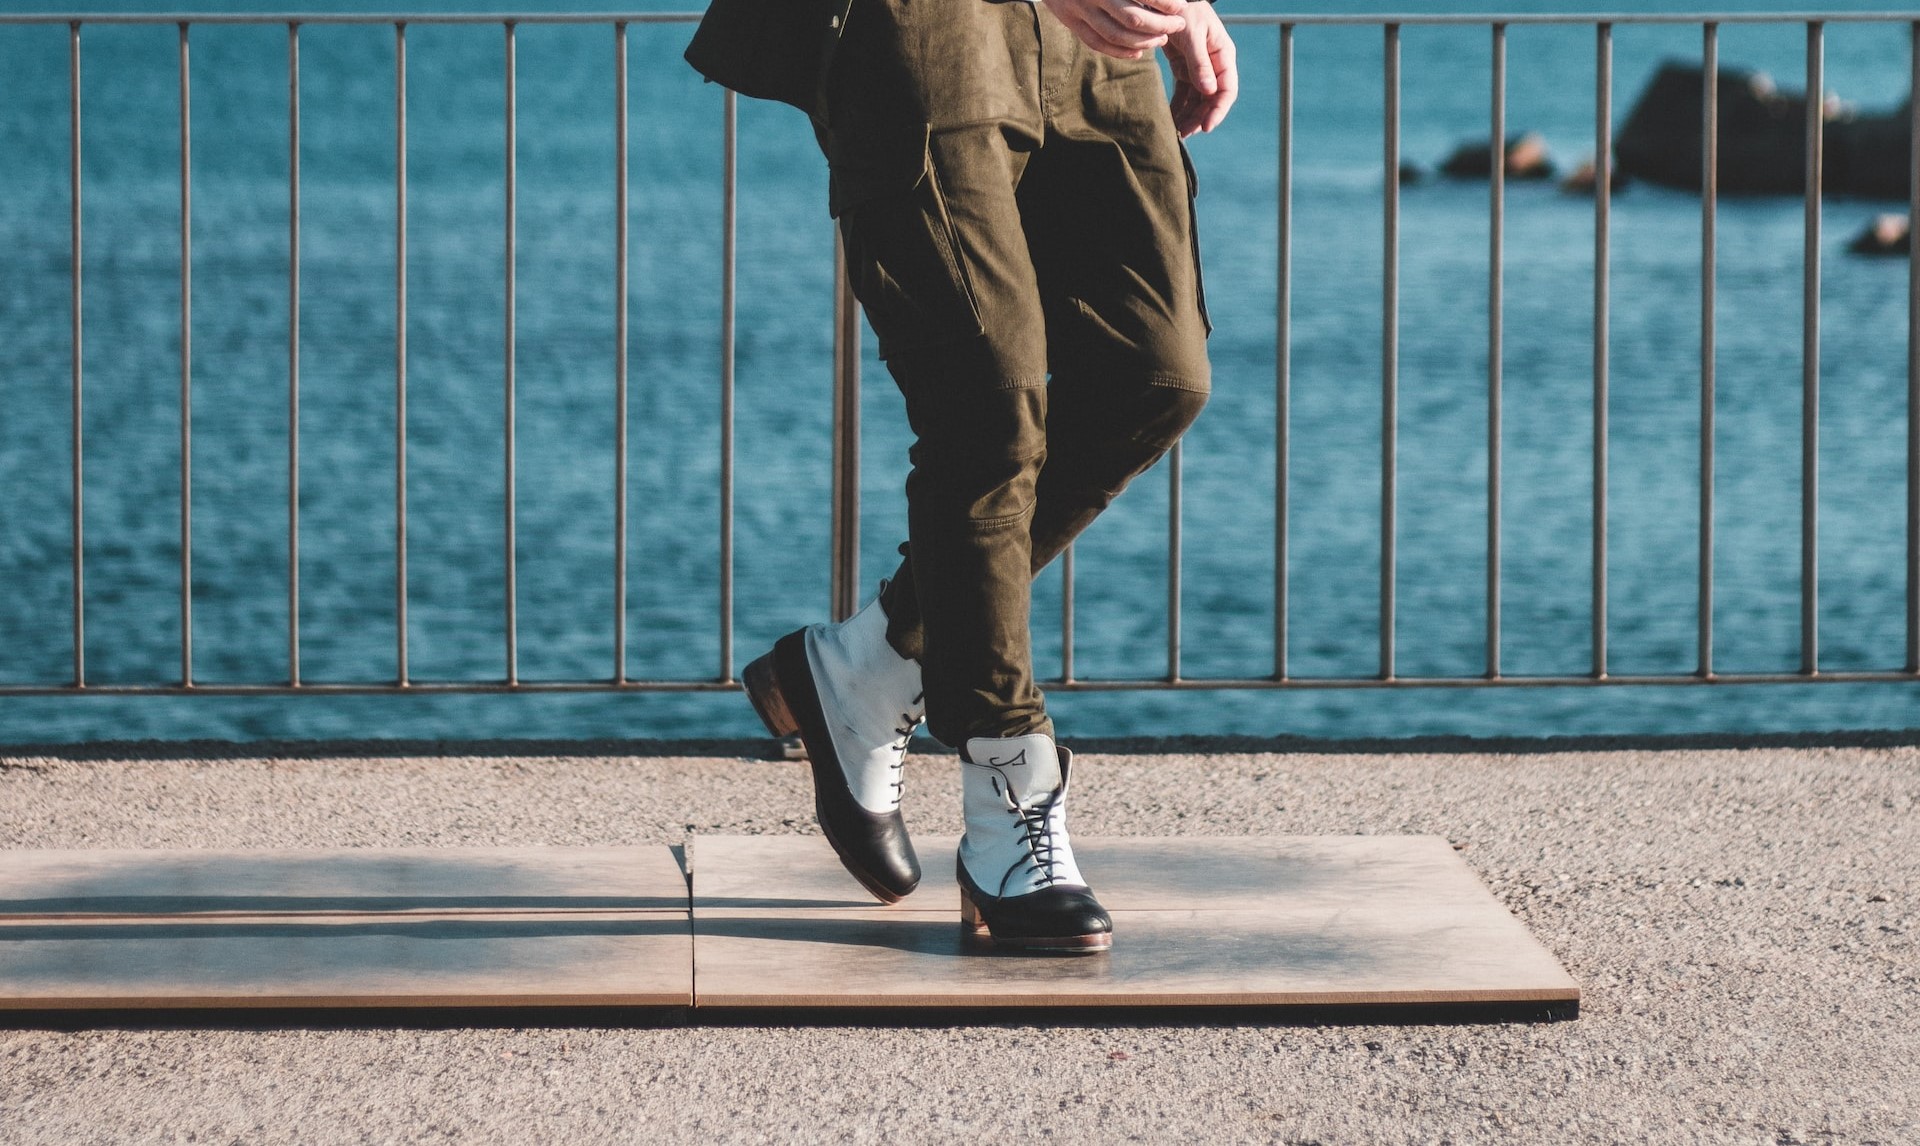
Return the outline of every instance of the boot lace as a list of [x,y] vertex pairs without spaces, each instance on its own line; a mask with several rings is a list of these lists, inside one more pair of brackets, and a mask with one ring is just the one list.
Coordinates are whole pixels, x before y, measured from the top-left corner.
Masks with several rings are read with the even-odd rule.
[[1055,855],[1056,851],[1054,810],[1064,794],[1064,788],[1056,790],[1030,808],[1022,807],[1014,798],[1009,786],[1000,786],[996,777],[996,783],[1007,803],[1007,810],[1018,822],[1026,855],[1022,863],[1016,863],[1002,882],[1002,888],[1026,864],[1030,864],[1042,888],[1052,886],[1061,880],[1055,870]]
[[[892,731],[900,738],[890,745],[892,752],[890,771],[891,800],[897,806],[902,800],[904,793],[904,762],[913,734],[925,718],[908,711],[899,715],[898,722]],[[915,695],[911,703],[917,708],[925,697],[923,692]]]

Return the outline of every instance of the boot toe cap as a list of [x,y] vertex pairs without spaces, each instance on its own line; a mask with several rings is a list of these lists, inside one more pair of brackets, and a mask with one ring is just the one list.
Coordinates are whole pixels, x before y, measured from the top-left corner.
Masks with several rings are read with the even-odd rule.
[[1063,939],[1111,934],[1113,927],[1111,916],[1098,902],[1090,888],[1079,885],[1054,885],[1025,895],[1003,899],[994,904],[990,916],[991,931],[996,940]]
[[830,843],[850,873],[882,902],[894,902],[915,891],[921,879],[921,867],[899,812],[872,814],[850,802],[817,801],[816,811]]
[[1036,924],[1043,919],[1053,934],[1076,935],[1111,934],[1113,926],[1111,917],[1088,887],[1058,885],[1035,894],[1042,899],[1035,904]]

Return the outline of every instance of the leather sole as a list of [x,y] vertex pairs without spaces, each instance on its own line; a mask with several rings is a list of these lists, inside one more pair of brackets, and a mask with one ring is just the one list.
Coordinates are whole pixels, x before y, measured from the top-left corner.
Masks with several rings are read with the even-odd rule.
[[1001,938],[993,935],[985,915],[974,901],[964,884],[960,889],[962,933],[965,940],[974,944],[1033,953],[1068,955],[1094,954],[1110,950],[1113,934],[1109,931],[1070,936]]
[[839,839],[823,806],[822,793],[830,779],[823,770],[840,768],[812,680],[805,644],[805,630],[798,630],[781,638],[770,652],[752,662],[744,672],[742,680],[753,706],[770,732],[779,737],[799,735],[805,745],[813,776],[817,818],[825,837],[848,872],[874,897],[887,905],[898,902],[904,896],[874,881],[850,855]]

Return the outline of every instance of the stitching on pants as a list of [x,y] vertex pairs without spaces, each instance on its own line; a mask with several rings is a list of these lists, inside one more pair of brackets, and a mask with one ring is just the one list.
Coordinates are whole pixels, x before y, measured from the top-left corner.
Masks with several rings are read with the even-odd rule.
[[1211,384],[1206,381],[1195,381],[1184,376],[1161,372],[1154,372],[1146,375],[1146,383],[1150,385],[1204,394],[1211,394]]

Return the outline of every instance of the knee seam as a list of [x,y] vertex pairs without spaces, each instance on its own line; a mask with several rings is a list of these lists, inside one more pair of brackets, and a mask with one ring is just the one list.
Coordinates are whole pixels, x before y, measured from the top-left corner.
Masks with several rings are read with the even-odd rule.
[[1022,524],[1031,519],[1034,508],[1034,502],[1030,501],[1024,507],[1012,513],[985,518],[969,518],[966,523],[967,528],[978,531],[994,531],[1018,524]]
[[1206,380],[1195,380],[1185,376],[1166,372],[1151,372],[1146,377],[1147,384],[1194,393],[1209,394],[1211,390],[1210,382]]

